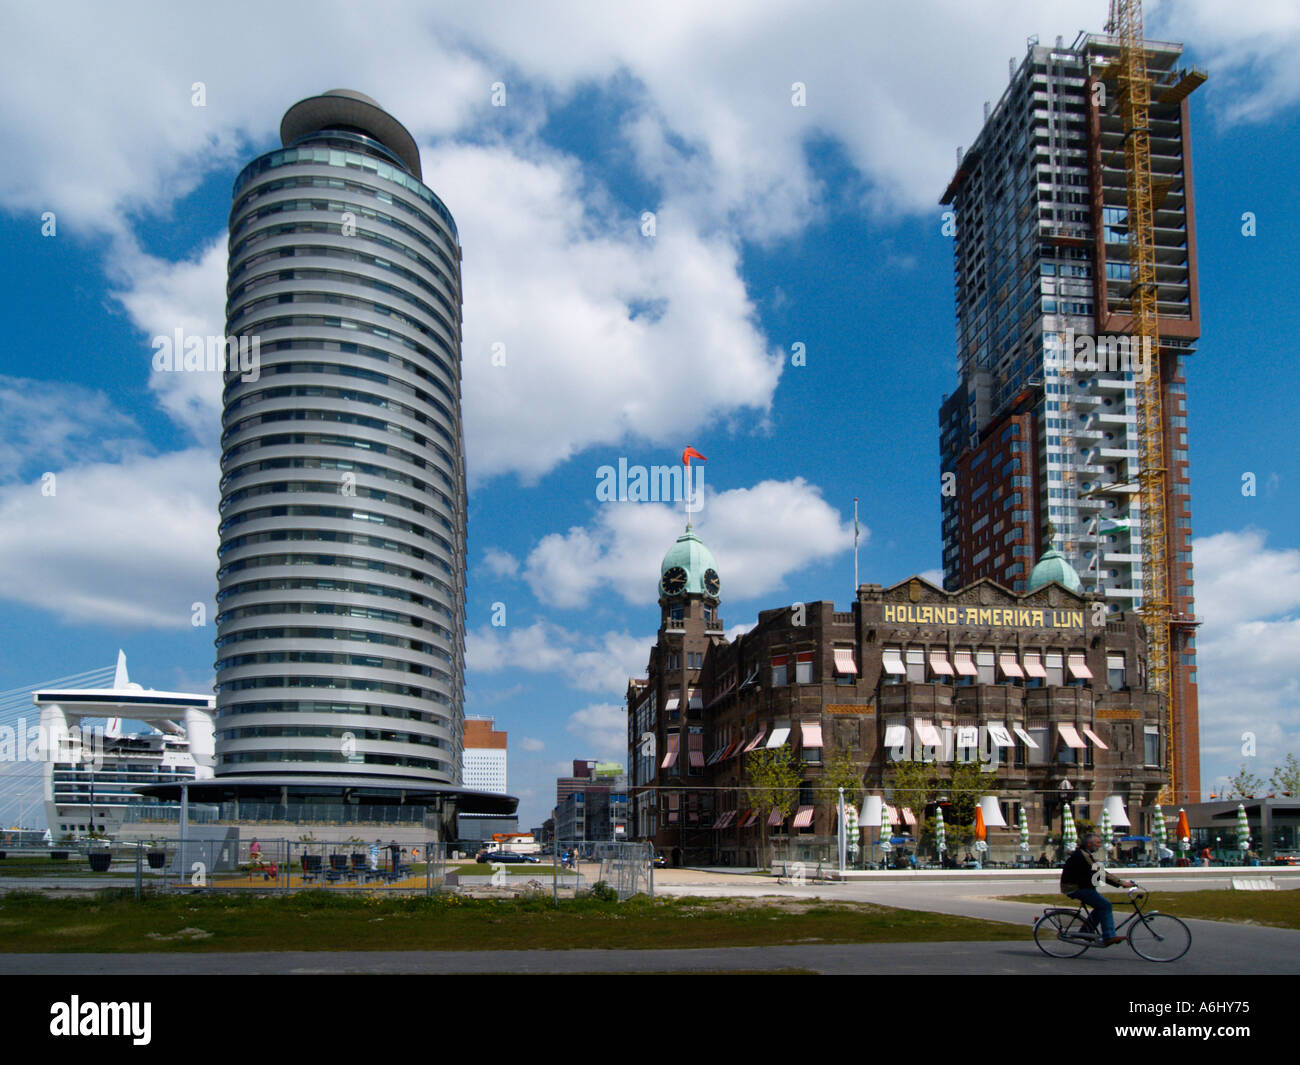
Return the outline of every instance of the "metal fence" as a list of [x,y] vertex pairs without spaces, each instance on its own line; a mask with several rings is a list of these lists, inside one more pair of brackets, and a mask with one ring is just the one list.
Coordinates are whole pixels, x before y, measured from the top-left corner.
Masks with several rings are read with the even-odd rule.
[[602,883],[616,892],[619,902],[638,894],[644,894],[653,899],[653,846],[647,842],[633,843],[598,843],[595,848],[595,857],[599,864],[598,883]]

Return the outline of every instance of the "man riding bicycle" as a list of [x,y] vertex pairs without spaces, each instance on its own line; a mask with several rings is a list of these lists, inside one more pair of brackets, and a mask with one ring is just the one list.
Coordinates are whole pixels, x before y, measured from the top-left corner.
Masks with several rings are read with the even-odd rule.
[[1093,911],[1093,919],[1101,921],[1102,947],[1122,942],[1125,938],[1116,935],[1112,904],[1097,890],[1102,877],[1110,886],[1127,888],[1136,886],[1133,881],[1121,880],[1108,873],[1103,866],[1094,860],[1091,853],[1099,848],[1102,842],[1100,835],[1092,831],[1080,840],[1077,848],[1069,857],[1063,869],[1060,882],[1060,890],[1069,897],[1087,904]]

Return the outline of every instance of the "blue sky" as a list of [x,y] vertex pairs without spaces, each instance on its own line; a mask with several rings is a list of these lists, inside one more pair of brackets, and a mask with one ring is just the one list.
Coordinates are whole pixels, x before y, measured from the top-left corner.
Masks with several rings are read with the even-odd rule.
[[[112,663],[119,646],[145,686],[209,690],[212,681],[219,383],[206,374],[153,374],[149,338],[174,331],[222,333],[225,228],[232,179],[246,160],[275,145],[279,118],[293,101],[335,86],[368,92],[416,134],[428,183],[456,215],[464,245],[465,403],[470,475],[469,714],[490,715],[511,734],[510,777],[527,825],[550,812],[554,778],[574,758],[620,756],[625,678],[642,672],[657,620],[657,564],[683,523],[680,508],[596,501],[600,465],[674,463],[688,444],[705,454],[706,504],[695,525],[718,557],[727,627],[749,626],[759,610],[796,600],[848,602],[852,591],[852,498],[861,498],[861,579],[884,583],[939,569],[937,407],[955,380],[951,247],[937,205],[958,146],[969,144],[1031,33],[1045,41],[1102,26],[1105,0],[985,5],[928,0],[906,7],[841,3],[668,4],[636,24],[613,6],[493,4],[476,13],[397,3],[363,13],[346,5],[236,5],[131,21],[78,4],[9,11],[15,39],[48,40],[0,68],[0,278],[15,297],[0,307],[0,691]],[[1204,782],[1247,764],[1262,775],[1300,744],[1300,544],[1293,400],[1300,382],[1291,334],[1300,309],[1294,192],[1300,87],[1289,58],[1300,43],[1300,17],[1284,5],[1244,5],[1224,15],[1211,0],[1148,6],[1148,36],[1181,41],[1211,80],[1191,98],[1204,338],[1188,369]],[[208,603],[208,624],[192,626],[192,603]],[[793,83],[806,85],[807,107],[791,106]],[[493,604],[505,603],[507,625],[491,627]],[[1241,757],[1244,732],[1256,734],[1256,755]],[[56,473],[56,496],[40,494],[44,473]],[[56,235],[41,235],[44,211],[55,212]],[[505,344],[506,365],[491,365],[492,344]],[[1257,494],[1242,495],[1243,474],[1255,474]]]

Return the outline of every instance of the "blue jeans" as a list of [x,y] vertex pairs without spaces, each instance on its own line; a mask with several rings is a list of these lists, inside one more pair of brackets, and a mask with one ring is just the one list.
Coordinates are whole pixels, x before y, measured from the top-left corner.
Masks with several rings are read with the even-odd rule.
[[1115,937],[1116,933],[1112,905],[1097,889],[1089,888],[1069,893],[1069,897],[1085,903],[1093,909],[1093,921],[1100,920],[1102,935],[1107,939]]

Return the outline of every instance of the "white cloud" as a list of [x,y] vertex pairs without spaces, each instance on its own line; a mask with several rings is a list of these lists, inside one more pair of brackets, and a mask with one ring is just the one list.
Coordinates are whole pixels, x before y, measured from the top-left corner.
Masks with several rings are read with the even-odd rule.
[[34,380],[0,375],[0,483],[63,468],[90,455],[115,460],[140,449],[139,430],[132,418],[113,408],[105,394],[76,385]]
[[[696,518],[697,532],[718,560],[723,599],[742,600],[768,594],[780,588],[787,576],[813,563],[822,562],[852,547],[852,524],[824,501],[818,488],[797,477],[789,482],[765,481],[750,488],[731,489],[707,496],[703,513]],[[601,504],[591,525],[545,536],[525,561],[525,578],[535,594],[563,607],[580,607],[606,587],[635,604],[653,603],[657,598],[658,567],[666,551],[681,532],[682,516],[669,505],[642,503]],[[870,534],[863,526],[863,541]]]
[[625,707],[604,703],[588,705],[572,714],[566,726],[567,731],[582,738],[585,752],[583,756],[603,761],[624,761],[627,753],[627,720]]
[[[211,609],[217,540],[217,465],[213,453],[195,449],[157,457],[131,457],[119,464],[97,463],[64,468],[57,473],[55,496],[42,496],[40,484],[24,483],[0,488],[0,596],[55,614],[65,623],[75,625],[98,623],[135,627],[190,628],[192,603],[199,602]],[[209,642],[211,628],[194,630]]]
[[[1208,779],[1236,773],[1242,764],[1264,778],[1290,752],[1300,752],[1300,681],[1294,668],[1300,654],[1300,549],[1268,549],[1265,534],[1254,528],[1195,539],[1193,543],[1197,615],[1204,620],[1197,634],[1199,705],[1203,776]],[[1248,735],[1256,753],[1252,756],[1242,751]]]
[[512,578],[518,575],[519,567],[519,562],[514,556],[507,552],[496,548],[490,548],[485,551],[483,563],[494,576],[505,578]]
[[545,743],[539,739],[528,737],[522,737],[519,742],[519,748],[524,751],[529,752],[539,752],[545,749]]
[[190,259],[175,263],[150,256],[122,241],[114,258],[114,272],[126,285],[115,294],[143,335],[138,349],[141,363],[150,366],[149,384],[164,411],[176,423],[188,429],[198,441],[214,445],[220,437],[223,381],[221,371],[159,371],[153,367],[153,337],[164,337],[174,344],[176,329],[185,337],[225,336],[226,240],[224,234]]
[[467,669],[472,673],[492,674],[509,668],[562,676],[569,685],[579,690],[624,695],[629,677],[644,674],[654,635],[638,637],[622,632],[608,632],[595,638],[596,644],[585,646],[593,637],[581,636],[545,620],[540,620],[529,626],[498,628],[486,626],[467,634]]

